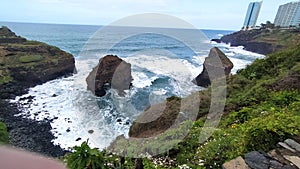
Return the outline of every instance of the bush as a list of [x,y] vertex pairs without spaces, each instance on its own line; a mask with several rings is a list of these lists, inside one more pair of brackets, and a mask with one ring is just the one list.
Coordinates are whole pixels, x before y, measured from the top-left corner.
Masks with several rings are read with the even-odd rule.
[[122,169],[130,169],[134,167],[132,160],[134,159],[130,159],[122,157],[107,153],[105,150],[101,151],[100,151],[96,148],[91,149],[88,145],[88,141],[82,143],[81,146],[76,146],[72,149],[75,151],[71,153],[66,155],[65,158],[67,162],[67,166],[71,169],[117,169],[115,168]]
[[99,150],[95,148],[93,149],[92,149],[88,146],[88,142],[84,142],[80,145],[82,146],[75,146],[74,149],[74,153],[73,153],[69,156],[67,160],[67,164],[70,169],[103,169],[105,168],[104,161],[104,154],[99,152]]
[[0,122],[0,144],[7,144],[8,142],[8,134],[6,125],[4,123]]

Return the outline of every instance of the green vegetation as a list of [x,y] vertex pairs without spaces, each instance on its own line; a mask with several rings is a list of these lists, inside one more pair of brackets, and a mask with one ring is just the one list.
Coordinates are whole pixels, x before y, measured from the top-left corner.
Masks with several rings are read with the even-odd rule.
[[[196,142],[201,130],[200,118],[189,135],[183,142],[179,144],[179,153],[175,156],[179,164],[187,164],[195,167],[201,165],[206,168],[220,168],[223,163],[245,153],[255,150],[261,150],[268,151],[275,147],[276,143],[285,139],[300,135],[300,98],[299,87],[293,83],[300,84],[299,79],[296,83],[291,80],[283,80],[289,77],[299,77],[300,49],[299,45],[288,50],[272,54],[264,59],[255,60],[255,62],[228,79],[227,94],[228,93],[225,111],[228,115],[223,116],[218,129],[206,143],[200,145]],[[191,148],[187,147],[189,143]]]
[[111,154],[106,153],[106,151],[101,152],[96,148],[91,149],[88,145],[88,141],[82,143],[81,146],[76,146],[73,148],[74,152],[70,154],[66,155],[67,166],[71,169],[114,169],[133,168],[133,163],[131,159],[127,159]]
[[22,43],[24,45],[39,45],[44,44],[44,43],[37,41],[28,40]]
[[0,122],[0,144],[7,144],[8,142],[8,134],[6,125],[2,122]]
[[11,76],[6,72],[5,71],[0,69],[0,85],[3,84],[11,82],[13,80]]
[[26,56],[21,56],[19,59],[20,62],[23,63],[37,62],[43,60],[43,56],[39,55],[24,55]]
[[291,29],[292,30],[286,29],[288,30],[280,29],[272,29],[270,30],[267,29],[263,30],[250,30],[254,32],[259,31],[261,32],[251,38],[258,42],[264,42],[269,43],[275,46],[280,45],[282,49],[285,49],[295,45],[296,44],[300,41],[300,37],[298,36],[299,32],[299,30],[295,30]]

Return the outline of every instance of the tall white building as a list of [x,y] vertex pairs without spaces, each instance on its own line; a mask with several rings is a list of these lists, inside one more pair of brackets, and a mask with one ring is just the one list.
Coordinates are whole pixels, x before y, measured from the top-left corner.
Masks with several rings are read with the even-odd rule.
[[246,30],[250,28],[250,29],[256,26],[257,19],[262,5],[262,1],[258,2],[252,2],[249,4],[245,19],[243,27],[244,30]]
[[296,26],[299,27],[300,21],[300,1],[296,1],[298,2],[291,2],[286,4],[280,5],[275,18],[274,22],[275,26],[286,27],[292,26]]

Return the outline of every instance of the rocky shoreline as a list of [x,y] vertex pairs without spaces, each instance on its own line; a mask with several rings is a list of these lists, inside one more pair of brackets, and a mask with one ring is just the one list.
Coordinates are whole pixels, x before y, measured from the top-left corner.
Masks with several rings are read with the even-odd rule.
[[27,93],[29,88],[46,82],[50,80],[65,76],[71,75],[75,69],[75,58],[70,54],[63,51],[56,47],[48,45],[44,43],[35,41],[29,41],[22,37],[18,36],[7,27],[2,27],[0,30],[0,108],[0,120],[6,124],[9,136],[9,141],[10,145],[30,151],[53,157],[63,156],[66,152],[60,146],[52,144],[52,140],[56,138],[51,132],[51,119],[44,119],[41,121],[37,121],[33,119],[26,118],[26,115],[22,116],[15,116],[20,113],[21,115],[22,111],[19,107],[18,103],[10,103],[8,100]]
[[232,46],[244,46],[245,50],[265,55],[269,54],[286,49],[292,46],[297,42],[300,40],[299,36],[298,35],[300,31],[299,29],[257,29],[259,30],[255,30],[245,31],[241,30],[228,35],[223,36],[219,39],[212,39],[212,41],[219,43],[226,43],[231,45]]
[[10,145],[27,150],[28,151],[39,153],[47,156],[54,157],[59,157],[64,155],[67,151],[62,149],[61,147],[52,143],[52,140],[55,139],[53,135],[50,130],[52,129],[50,123],[51,120],[36,121],[32,119],[29,119],[23,116],[14,116],[21,113],[16,103],[9,103],[5,100],[0,100],[0,105],[1,109],[0,118],[7,126],[9,134],[9,141]]

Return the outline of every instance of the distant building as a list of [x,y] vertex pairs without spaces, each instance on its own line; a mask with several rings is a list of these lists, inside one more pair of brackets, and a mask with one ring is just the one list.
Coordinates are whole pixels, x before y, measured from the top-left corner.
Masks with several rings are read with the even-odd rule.
[[258,16],[259,16],[259,13],[262,5],[262,1],[258,2],[252,2],[249,4],[245,19],[243,27],[243,30],[246,30],[255,28]]
[[275,18],[274,22],[275,26],[286,27],[295,26],[299,27],[300,21],[300,1],[296,1],[298,2],[292,2],[282,5],[280,5]]

